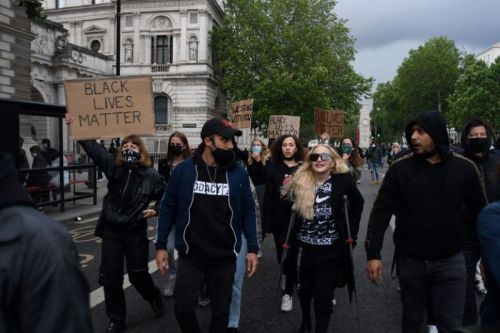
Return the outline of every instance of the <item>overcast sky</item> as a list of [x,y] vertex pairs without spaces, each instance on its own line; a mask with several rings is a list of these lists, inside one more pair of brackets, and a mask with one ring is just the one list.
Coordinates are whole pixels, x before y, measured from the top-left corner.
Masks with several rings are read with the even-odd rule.
[[409,49],[415,49],[429,39],[438,36],[445,36],[455,41],[458,48],[470,53],[477,54],[492,45],[500,41],[500,0],[360,0],[337,0],[336,12],[339,17],[348,20],[347,25],[356,41],[357,56],[354,65],[357,72],[367,77],[373,77],[377,83],[385,82],[393,79],[400,64],[408,55]]

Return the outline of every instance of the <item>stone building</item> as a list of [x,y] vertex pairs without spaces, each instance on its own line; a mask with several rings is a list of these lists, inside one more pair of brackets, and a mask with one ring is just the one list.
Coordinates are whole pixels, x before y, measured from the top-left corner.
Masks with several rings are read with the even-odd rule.
[[477,55],[476,54],[476,59],[483,60],[486,64],[490,65],[495,62],[495,61],[499,56],[500,58],[500,42],[491,46]]
[[[213,59],[210,41],[210,33],[215,25],[220,25],[223,14],[223,5],[221,0],[121,0],[121,34],[118,45],[116,41],[116,0],[44,0],[44,8],[48,19],[61,25],[67,32],[67,41],[74,49],[82,53],[81,64],[76,65],[79,71],[77,77],[82,77],[88,74],[96,76],[112,76],[116,71],[115,56],[120,49],[120,75],[151,75],[153,80],[156,132],[155,136],[145,139],[151,152],[165,152],[167,138],[173,131],[182,131],[187,135],[190,143],[196,145],[200,143],[199,134],[203,123],[211,117],[220,115],[225,109],[225,99],[214,76]],[[43,96],[45,100],[64,103],[64,96],[57,85],[48,96]],[[63,73],[57,77],[61,79],[75,78],[74,74]],[[35,73],[44,76],[43,70]]]

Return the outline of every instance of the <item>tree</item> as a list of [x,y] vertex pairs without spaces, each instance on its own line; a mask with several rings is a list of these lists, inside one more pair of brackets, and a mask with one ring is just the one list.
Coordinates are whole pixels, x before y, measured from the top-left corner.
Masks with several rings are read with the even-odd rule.
[[19,0],[19,5],[25,7],[28,18],[33,19],[44,19],[45,17],[46,16],[42,13],[43,9],[43,6],[41,0]]
[[381,128],[381,140],[385,142],[390,141],[398,141],[401,137],[404,127],[411,116],[405,109],[401,107],[400,98],[400,93],[398,90],[398,85],[392,81],[384,83],[378,84],[376,90],[373,95],[373,108],[371,114],[372,124]]
[[411,50],[408,58],[405,59],[397,72],[397,83],[400,94],[401,107],[408,113],[413,114],[429,110],[436,110],[444,113],[448,110],[447,99],[449,95],[453,92],[454,85],[460,74],[459,66],[461,62],[461,53],[456,47],[454,42],[444,37],[437,37],[431,39],[421,46],[416,50]]
[[484,62],[479,60],[466,67],[463,73],[457,81],[455,86],[455,90],[449,98],[450,109],[448,113],[448,119],[453,126],[460,129],[464,127],[467,122],[474,118],[479,117],[490,124],[496,130],[500,130],[500,58],[497,58],[495,63],[489,66]]
[[225,16],[222,25],[213,30],[212,43],[216,61],[216,73],[222,87],[228,94],[231,100],[251,98],[255,99],[254,112],[257,127],[264,130],[267,126],[269,115],[276,114],[299,115],[304,126],[312,124],[314,107],[345,109],[347,119],[358,112],[360,106],[357,101],[369,92],[371,85],[371,79],[365,79],[354,71],[350,63],[354,58],[355,53],[353,41],[343,21],[334,14],[335,0],[228,0],[225,9]]

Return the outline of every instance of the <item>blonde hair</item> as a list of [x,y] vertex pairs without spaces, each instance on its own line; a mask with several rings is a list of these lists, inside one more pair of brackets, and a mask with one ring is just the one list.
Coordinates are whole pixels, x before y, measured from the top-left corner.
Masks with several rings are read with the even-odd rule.
[[[261,160],[262,165],[266,166],[265,165],[269,158],[270,158],[271,152],[269,148],[263,141],[261,138],[256,137],[256,138],[253,139],[251,143],[253,146],[253,142],[256,141],[260,142],[262,149],[260,154]],[[250,152],[248,155],[248,165],[251,165],[254,161],[252,157],[252,153]]]
[[310,155],[312,154],[320,147],[326,148],[332,157],[334,162],[331,171],[332,174],[342,174],[350,172],[348,167],[345,162],[335,150],[330,145],[320,144],[311,149],[302,165],[298,169],[293,178],[288,191],[288,197],[294,201],[295,210],[304,218],[309,220],[313,219],[314,215],[313,207],[316,194],[315,189],[316,178],[312,168],[312,164],[310,160]]

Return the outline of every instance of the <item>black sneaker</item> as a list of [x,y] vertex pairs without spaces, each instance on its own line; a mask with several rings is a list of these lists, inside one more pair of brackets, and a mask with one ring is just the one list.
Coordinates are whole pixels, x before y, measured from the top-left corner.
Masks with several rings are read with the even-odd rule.
[[164,314],[164,306],[162,296],[160,290],[157,288],[156,287],[157,292],[155,298],[149,302],[152,308],[154,314],[156,318],[159,318],[163,316]]
[[125,331],[127,327],[124,321],[111,320],[106,331],[108,333],[120,333]]

